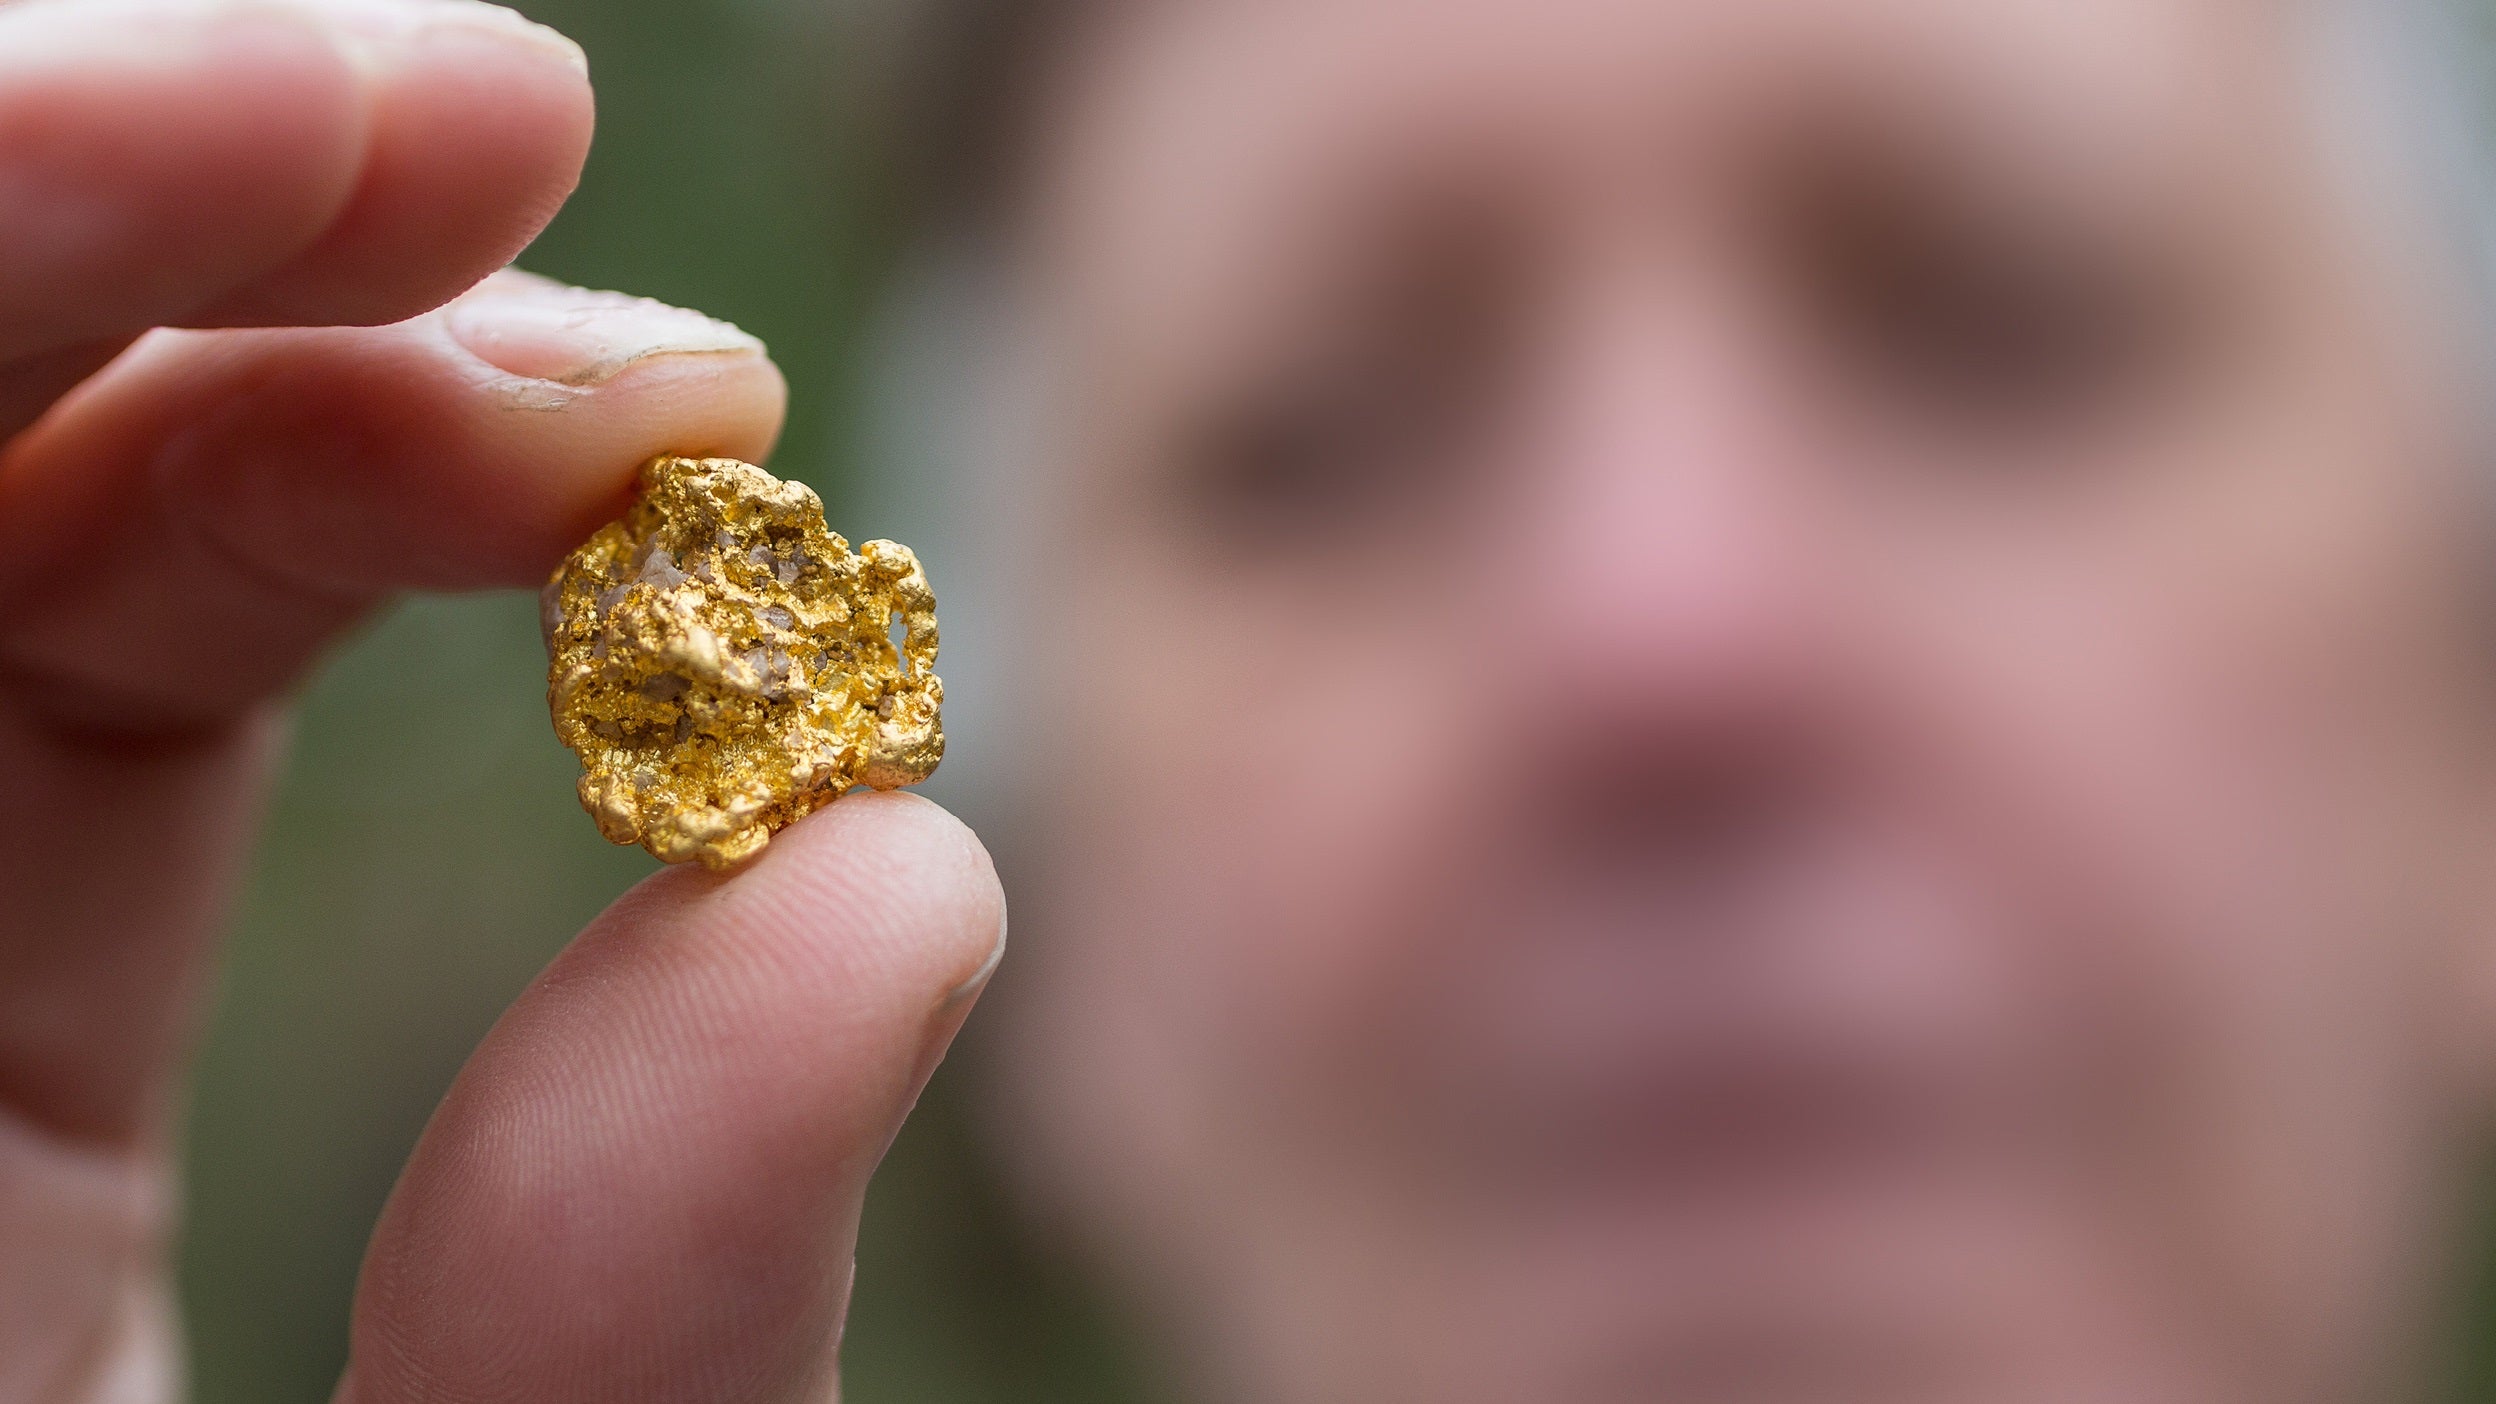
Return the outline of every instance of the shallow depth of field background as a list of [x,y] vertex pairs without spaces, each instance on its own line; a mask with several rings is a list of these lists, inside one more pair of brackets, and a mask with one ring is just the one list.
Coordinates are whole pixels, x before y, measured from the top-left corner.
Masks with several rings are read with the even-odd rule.
[[[379,622],[323,672],[307,693],[296,749],[238,918],[222,995],[196,1079],[183,1266],[199,1404],[322,1404],[342,1364],[352,1280],[370,1224],[434,1101],[503,1006],[586,920],[653,866],[638,852],[605,845],[572,799],[574,764],[549,731],[534,600],[516,595],[409,603]],[[821,489],[835,527],[854,541],[894,534],[921,547],[943,605],[948,582],[978,568],[909,514],[908,461],[944,451],[907,427],[944,419],[942,397],[894,425],[888,368],[930,349],[889,333],[896,273],[908,267],[907,163],[895,160],[889,99],[898,80],[880,42],[912,0],[519,0],[588,48],[601,97],[600,137],[580,194],[523,265],[573,282],[655,296],[731,319],[768,341],[791,381],[793,415],[774,469]],[[981,1053],[977,1020],[890,1158],[869,1203],[845,1363],[850,1404],[1135,1400],[1133,1357],[1067,1264],[1016,1229],[974,1136],[969,1102]],[[1011,708],[1009,681],[984,674],[949,608],[946,672],[963,703]],[[987,758],[960,728],[938,796],[974,791]],[[2484,1347],[2456,1398],[2496,1399]],[[2486,1295],[2476,1319],[2496,1319],[2496,1294]]]
[[[184,1271],[199,1404],[320,1404],[341,1368],[352,1280],[370,1224],[432,1104],[500,1009],[582,924],[653,865],[601,841],[572,798],[573,761],[551,737],[533,600],[499,596],[413,602],[395,611],[336,659],[309,690],[296,746],[236,928],[222,998],[197,1076]],[[875,36],[890,19],[856,0],[525,0],[519,7],[575,36],[589,51],[600,94],[599,139],[580,195],[522,265],[558,278],[663,298],[731,319],[767,340],[791,379],[793,416],[775,467],[822,490],[835,527],[854,540],[906,532],[865,505],[860,446],[871,434],[877,316],[901,240]],[[1117,1400],[1128,1395],[1115,1346],[1071,1278],[1015,1235],[969,1138],[963,1092],[972,1045],[939,1077],[877,1186],[865,1230],[846,1362],[851,1401]],[[977,752],[957,750],[948,767],[976,772]],[[948,562],[930,556],[941,599]]]

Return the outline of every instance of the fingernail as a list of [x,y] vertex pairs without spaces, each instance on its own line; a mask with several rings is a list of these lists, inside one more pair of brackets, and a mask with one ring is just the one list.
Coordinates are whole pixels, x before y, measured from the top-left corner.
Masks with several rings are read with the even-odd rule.
[[499,44],[529,46],[586,74],[589,61],[580,46],[566,36],[511,9],[475,0],[296,0],[300,4],[329,20],[352,39],[367,41],[358,57],[383,66],[392,61],[392,46],[424,43],[438,39],[487,39]]
[[923,1089],[937,1068],[941,1065],[968,1016],[970,1003],[983,989],[1000,965],[1006,949],[1008,920],[1001,910],[990,952],[977,971],[950,990],[930,1016],[918,1062],[913,1074],[913,1088]]
[[1005,954],[1008,942],[1008,918],[1002,910],[990,953],[978,970],[948,993],[945,1003],[947,1007],[958,1005],[976,995],[982,990],[999,967]]
[[528,275],[504,274],[450,308],[446,315],[449,332],[472,354],[509,375],[579,387],[599,385],[644,359],[662,355],[764,354],[764,343],[727,322],[649,299],[574,289]]

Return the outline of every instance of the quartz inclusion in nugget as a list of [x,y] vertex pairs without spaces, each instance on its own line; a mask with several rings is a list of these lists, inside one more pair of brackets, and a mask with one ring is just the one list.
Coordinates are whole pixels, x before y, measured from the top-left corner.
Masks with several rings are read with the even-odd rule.
[[[942,758],[941,683],[932,671],[939,641],[932,592],[912,551],[889,541],[869,541],[857,554],[827,528],[816,493],[737,460],[656,458],[641,471],[641,496],[625,518],[599,531],[558,569],[543,595],[543,620],[550,653],[550,705],[558,736],[582,758],[579,798],[611,842],[640,845],[660,860],[727,868],[762,849],[773,833],[861,785],[885,791],[927,779]],[[906,640],[895,648],[894,622],[902,623]]]

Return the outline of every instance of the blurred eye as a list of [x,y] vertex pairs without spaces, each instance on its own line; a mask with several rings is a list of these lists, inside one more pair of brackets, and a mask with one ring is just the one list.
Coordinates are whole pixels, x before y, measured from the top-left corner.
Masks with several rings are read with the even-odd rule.
[[2192,285],[2171,258],[2100,235],[2029,227],[1949,209],[1864,201],[1816,221],[1810,257],[1819,318],[1841,362],[1875,387],[1920,411],[1983,427],[2065,428],[2132,407],[2170,383],[2193,348]]
[[1985,416],[2027,420],[2106,408],[2142,388],[2158,371],[2172,344],[2169,326],[2142,285],[2117,271],[1985,258],[1977,253],[1948,260],[1901,260],[1867,278],[1845,311],[1854,343],[1903,384]]
[[1370,529],[1401,511],[1421,508],[1435,481],[1453,473],[1447,449],[1458,436],[1451,421],[1458,411],[1405,376],[1360,368],[1299,374],[1250,391],[1207,416],[1182,452],[1178,505],[1196,529],[1217,538],[1262,539],[1279,532],[1306,535]]
[[1310,272],[1299,295],[1275,308],[1277,345],[1239,362],[1181,425],[1173,477],[1177,508],[1190,530],[1215,540],[1260,547],[1357,542],[1366,550],[1428,539],[1420,525],[1441,521],[1488,459],[1502,401],[1500,390],[1518,325],[1520,250],[1497,203],[1462,185],[1421,187],[1391,205],[1375,227],[1331,249],[1332,267]]

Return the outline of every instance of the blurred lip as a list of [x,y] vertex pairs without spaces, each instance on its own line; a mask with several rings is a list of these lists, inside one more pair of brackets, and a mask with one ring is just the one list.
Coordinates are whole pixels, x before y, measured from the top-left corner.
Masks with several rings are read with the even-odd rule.
[[2089,1148],[2081,1122],[2104,1119],[2109,1068],[2062,1030],[2063,1003],[2040,998],[2011,954],[2029,948],[2036,899],[1948,824],[1902,801],[1895,809],[1840,797],[1751,834],[1750,847],[1672,870],[1625,859],[1600,872],[1566,869],[1563,881],[1529,870],[1470,912],[1450,914],[1450,946],[1463,955],[1426,994],[1413,1051],[1438,1066],[1413,1069],[1441,1090],[1456,1124],[1439,1127],[1513,1204],[1550,1204],[1559,1212],[1634,1202],[1647,1212],[1923,1209],[1972,1189],[2030,1199],[2044,1179],[2065,1177]]
[[1621,1054],[1520,1081],[1487,1114],[1471,1117],[1476,1164],[1490,1169],[1509,1189],[1583,1208],[1630,1198],[1649,1205],[1727,1210],[1746,1204],[1796,1211],[1806,1203],[1833,1204],[1872,1191],[1937,1185],[1979,1166],[2000,1167],[2035,1140],[2036,1117],[1971,1060],[1831,1038],[1805,1030],[1758,1030],[1744,1035]]

